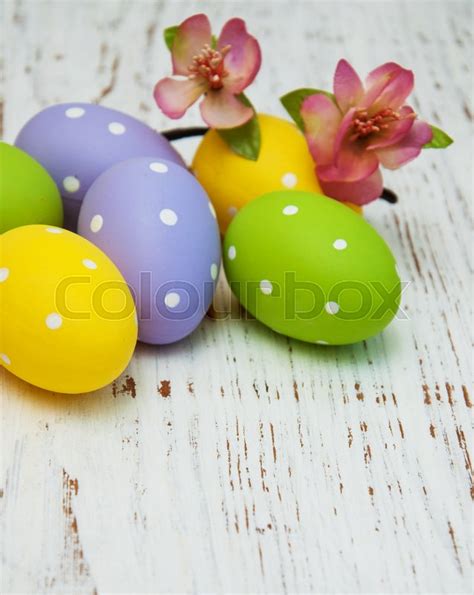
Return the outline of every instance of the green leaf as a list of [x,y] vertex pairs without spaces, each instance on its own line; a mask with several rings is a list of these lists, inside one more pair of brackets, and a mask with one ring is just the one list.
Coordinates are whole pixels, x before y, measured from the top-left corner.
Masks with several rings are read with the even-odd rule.
[[177,26],[173,26],[166,28],[163,33],[164,40],[168,49],[169,49],[171,52],[174,41],[175,38],[179,27]]
[[311,95],[322,94],[330,98],[335,103],[335,98],[333,94],[319,89],[301,88],[290,92],[281,97],[280,101],[296,124],[304,132],[304,124],[300,114],[301,107],[304,100]]
[[432,140],[424,145],[423,148],[426,149],[430,148],[439,149],[446,148],[454,142],[452,138],[445,132],[439,128],[431,124],[431,129],[433,133]]
[[[233,152],[240,156],[250,160],[256,161],[259,155],[261,142],[259,122],[254,110],[254,115],[251,120],[239,127],[228,129],[218,129],[217,131],[221,138],[226,142]],[[245,105],[254,109],[250,101],[244,94],[240,94],[238,97]]]

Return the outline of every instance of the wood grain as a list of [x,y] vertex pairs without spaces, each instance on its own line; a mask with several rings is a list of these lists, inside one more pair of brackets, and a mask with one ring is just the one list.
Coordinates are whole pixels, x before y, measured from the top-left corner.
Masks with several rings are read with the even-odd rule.
[[[0,370],[2,412],[2,475],[1,480],[2,592],[49,593],[147,592],[338,593],[463,593],[471,590],[473,473],[471,457],[470,332],[472,101],[472,5],[468,2],[92,2],[8,1],[2,3],[2,35],[0,123],[3,137],[10,143],[24,122],[42,108],[58,101],[94,101],[132,113],[160,130],[171,126],[153,104],[151,88],[170,68],[160,30],[197,11],[206,11],[218,28],[230,16],[241,15],[261,41],[265,64],[249,95],[260,110],[283,115],[276,97],[293,88],[311,85],[329,89],[336,60],[346,56],[362,73],[389,59],[414,69],[417,82],[412,104],[422,117],[448,130],[457,141],[447,152],[426,151],[414,164],[384,177],[401,198],[399,205],[375,204],[365,214],[391,245],[407,287],[403,304],[405,315],[378,337],[347,348],[308,346],[276,335],[253,320],[242,320],[222,277],[213,313],[193,335],[177,345],[158,348],[140,345],[127,371],[114,384],[94,394],[75,397],[47,394]],[[177,145],[189,159],[196,143],[185,141]],[[184,120],[189,125],[201,124],[196,110]]]

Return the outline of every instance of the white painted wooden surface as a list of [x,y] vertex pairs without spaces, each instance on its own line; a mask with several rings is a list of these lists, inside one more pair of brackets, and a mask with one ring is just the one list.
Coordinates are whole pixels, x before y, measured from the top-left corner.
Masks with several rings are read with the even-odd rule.
[[[1,526],[2,536],[2,591],[35,593],[154,592],[390,593],[467,592],[471,586],[471,523],[472,467],[468,452],[471,433],[469,301],[472,131],[471,2],[289,2],[15,1],[2,2],[2,136],[11,142],[22,124],[41,108],[58,101],[95,100],[138,116],[160,129],[171,126],[154,106],[150,92],[155,81],[169,71],[170,64],[160,30],[199,10],[207,12],[218,29],[229,16],[241,15],[262,42],[264,66],[249,94],[260,110],[283,115],[276,96],[298,86],[329,88],[336,61],[344,55],[363,73],[389,59],[415,69],[417,84],[412,103],[423,117],[447,129],[457,141],[447,152],[427,152],[415,163],[385,179],[402,197],[396,208],[383,203],[367,208],[366,215],[392,246],[408,288],[403,297],[408,320],[396,322],[383,335],[359,345],[342,349],[310,346],[280,337],[253,321],[207,319],[193,336],[174,346],[159,348],[141,345],[126,373],[112,386],[93,394],[76,397],[56,396],[37,390],[1,371],[2,427]],[[222,282],[217,301],[229,302],[228,290]],[[200,124],[195,111],[182,124]],[[187,158],[192,154],[192,143],[183,143]]]

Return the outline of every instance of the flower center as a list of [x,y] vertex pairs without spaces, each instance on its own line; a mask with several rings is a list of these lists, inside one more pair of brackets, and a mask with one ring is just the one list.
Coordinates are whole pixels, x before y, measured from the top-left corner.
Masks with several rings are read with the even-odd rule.
[[384,108],[371,117],[369,117],[367,110],[359,110],[355,113],[352,125],[352,129],[353,133],[350,140],[355,140],[359,138],[365,138],[373,133],[377,133],[387,129],[391,122],[400,120],[400,114],[392,109],[390,108]]
[[211,89],[219,89],[223,87],[223,80],[228,74],[224,67],[224,59],[232,47],[228,45],[219,50],[213,49],[206,43],[198,55],[193,56],[192,62],[188,67],[189,74],[187,78],[192,79],[199,77],[207,80]]

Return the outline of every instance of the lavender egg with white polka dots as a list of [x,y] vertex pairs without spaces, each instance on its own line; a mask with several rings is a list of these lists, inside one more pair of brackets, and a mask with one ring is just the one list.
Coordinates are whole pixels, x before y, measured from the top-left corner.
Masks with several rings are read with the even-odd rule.
[[15,144],[37,160],[50,174],[59,188],[64,206],[65,227],[75,231],[81,203],[90,186],[99,175],[115,163],[135,157],[149,156],[174,162],[179,165],[184,166],[183,160],[167,139],[142,122],[121,112],[99,105],[84,103],[70,103],[51,106],[40,112],[27,122],[18,135]]
[[173,162],[148,157],[128,160],[115,165],[98,177],[85,196],[79,216],[78,231],[104,251],[118,267],[131,288],[137,305],[140,341],[152,344],[166,344],[176,342],[194,331],[205,315],[212,301],[221,262],[220,239],[215,212],[205,192],[194,176],[185,169]]

